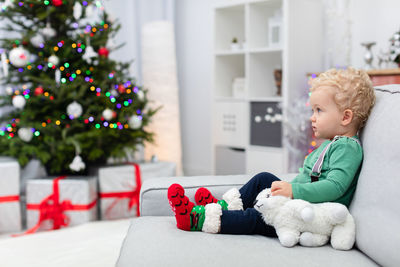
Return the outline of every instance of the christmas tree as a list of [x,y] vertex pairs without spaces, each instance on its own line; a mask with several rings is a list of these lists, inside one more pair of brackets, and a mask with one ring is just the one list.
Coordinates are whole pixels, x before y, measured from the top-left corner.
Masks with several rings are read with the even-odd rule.
[[110,19],[100,1],[58,0],[39,0],[19,1],[5,0],[0,3],[1,30],[10,38],[3,38],[0,43],[2,82],[5,92],[1,97],[1,106],[13,106],[12,110],[1,117],[0,140],[0,154],[17,158],[22,167],[32,158],[38,158],[46,168],[49,174],[59,174],[80,173],[88,169],[88,165],[103,164],[109,157],[123,158],[128,151],[132,151],[145,141],[151,142],[153,134],[144,129],[156,111],[147,107],[146,90],[136,85],[134,79],[128,75],[129,63],[116,62],[108,57],[110,51],[117,48],[113,43],[120,25]]

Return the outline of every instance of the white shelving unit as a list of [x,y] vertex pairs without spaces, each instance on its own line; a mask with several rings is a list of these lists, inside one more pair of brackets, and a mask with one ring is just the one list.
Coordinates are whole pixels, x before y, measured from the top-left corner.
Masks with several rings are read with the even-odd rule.
[[[214,114],[213,127],[213,161],[215,174],[234,174],[245,173],[252,174],[263,171],[278,173],[287,172],[290,155],[284,145],[285,127],[284,128],[285,110],[306,90],[307,84],[306,72],[322,69],[323,54],[322,1],[318,0],[219,0],[214,9],[214,67],[213,110]],[[244,94],[237,96],[233,93],[232,85],[234,78],[245,78]],[[280,31],[269,32],[271,20],[277,14],[281,14],[282,21]],[[276,69],[282,69],[282,80],[281,95],[278,95],[274,75]],[[245,43],[241,48],[231,49],[231,43],[235,37],[240,44]],[[276,43],[276,36],[280,36],[280,42]]]

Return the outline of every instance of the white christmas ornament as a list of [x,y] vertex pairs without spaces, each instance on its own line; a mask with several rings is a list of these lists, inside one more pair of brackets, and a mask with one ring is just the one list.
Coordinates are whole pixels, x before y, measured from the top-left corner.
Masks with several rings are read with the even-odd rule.
[[86,8],[86,15],[87,17],[91,17],[93,15],[94,11],[94,6],[92,5],[88,5]]
[[18,135],[20,138],[22,140],[26,142],[30,142],[32,140],[33,136],[33,134],[31,128],[26,128],[26,127],[24,128],[20,128],[18,131]]
[[13,94],[13,90],[12,87],[8,86],[6,89],[6,93],[9,95],[12,95]]
[[75,101],[73,102],[67,106],[67,114],[70,116],[74,116],[72,117],[76,118],[82,115],[82,106],[77,102]]
[[39,34],[37,34],[33,36],[30,40],[33,46],[37,48],[39,48],[42,44],[43,46],[45,41],[43,36]]
[[13,6],[13,2],[10,0],[5,0],[4,4],[2,4],[1,8],[2,10],[6,10],[8,7]]
[[10,63],[16,67],[25,67],[28,62],[30,55],[28,51],[21,47],[16,47],[11,50],[9,54]]
[[51,27],[49,22],[48,24],[47,22],[46,27],[41,30],[41,34],[47,39],[48,39],[52,38],[56,36],[56,31],[52,28]]
[[128,121],[129,126],[133,129],[137,129],[141,127],[142,125],[142,117],[136,116],[138,115],[134,115],[130,117]]
[[82,58],[87,62],[90,64],[91,64],[93,60],[92,58],[96,58],[97,57],[97,53],[95,51],[92,46],[90,46],[90,45],[86,47],[85,52]]
[[77,20],[81,17],[82,13],[82,5],[78,2],[76,2],[73,7],[73,15],[76,20]]
[[110,38],[107,40],[106,47],[110,50],[112,50],[116,48],[116,45],[113,39],[114,38]]
[[25,98],[22,95],[18,95],[16,96],[12,99],[12,103],[14,107],[21,109],[25,106],[26,102]]
[[142,101],[144,100],[144,92],[140,90],[141,91],[139,91],[136,93],[139,100]]
[[8,68],[9,68],[8,66],[6,53],[4,51],[1,55],[1,59],[3,72],[3,74],[6,78],[8,75]]
[[61,72],[58,68],[55,72],[55,80],[57,84],[60,84],[61,78]]
[[78,172],[85,169],[85,164],[82,159],[79,155],[76,155],[72,162],[69,166],[70,169],[74,171]]
[[112,96],[117,97],[119,96],[119,94],[117,90],[116,89],[112,89],[110,93],[111,93]]
[[113,117],[113,112],[112,110],[107,108],[108,109],[105,109],[102,113],[102,117],[103,115],[104,119],[108,121],[112,119]]
[[59,58],[57,56],[53,55],[52,55],[48,58],[48,62],[56,66],[59,64]]

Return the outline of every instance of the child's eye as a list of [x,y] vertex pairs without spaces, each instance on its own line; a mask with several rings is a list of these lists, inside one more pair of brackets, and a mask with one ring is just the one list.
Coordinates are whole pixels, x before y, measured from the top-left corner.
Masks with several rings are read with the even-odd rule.
[[320,108],[316,108],[316,111],[319,112],[322,110]]

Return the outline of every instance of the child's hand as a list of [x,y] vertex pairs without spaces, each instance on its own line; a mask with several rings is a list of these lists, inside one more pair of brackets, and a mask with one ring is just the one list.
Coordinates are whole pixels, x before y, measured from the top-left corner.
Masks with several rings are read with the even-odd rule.
[[290,183],[283,181],[274,181],[271,186],[271,195],[273,196],[280,195],[285,196],[293,199],[292,186]]

